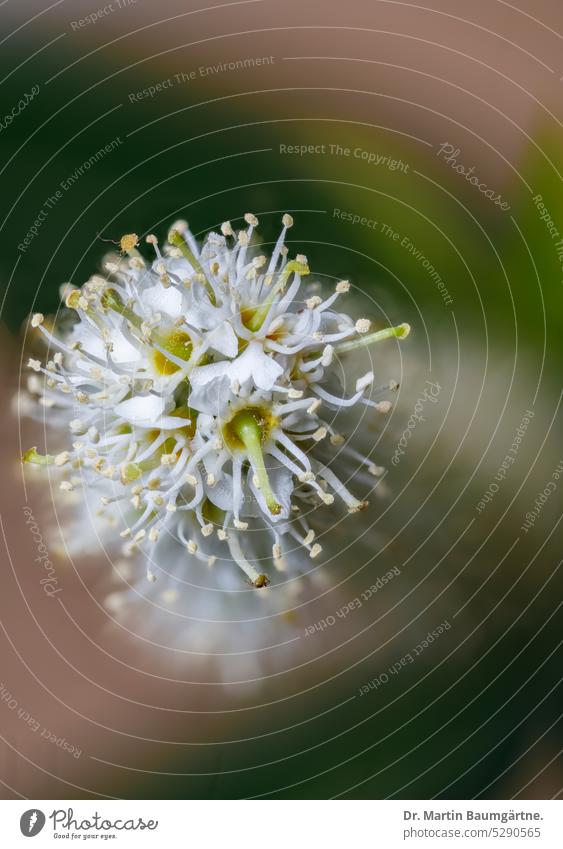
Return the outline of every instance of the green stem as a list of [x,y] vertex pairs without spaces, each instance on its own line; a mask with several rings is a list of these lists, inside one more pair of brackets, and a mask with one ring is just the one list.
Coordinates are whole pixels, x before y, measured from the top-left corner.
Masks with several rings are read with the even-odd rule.
[[38,453],[36,447],[33,447],[25,451],[22,457],[22,462],[43,466],[52,465],[54,462],[54,456],[50,455],[43,455]]
[[410,324],[404,323],[398,326],[386,328],[372,333],[357,339],[345,342],[334,346],[335,353],[342,353],[368,346],[375,343],[391,338],[405,338],[410,334]]

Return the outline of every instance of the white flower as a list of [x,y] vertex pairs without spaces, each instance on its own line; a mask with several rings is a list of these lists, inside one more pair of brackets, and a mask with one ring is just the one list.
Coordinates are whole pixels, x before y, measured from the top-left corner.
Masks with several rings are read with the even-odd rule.
[[[368,334],[369,322],[333,310],[333,305],[350,287],[342,280],[328,297],[301,292],[303,278],[310,272],[304,255],[288,261],[284,240],[292,217],[284,215],[283,228],[270,259],[249,250],[256,218],[245,216],[248,227],[235,235],[229,223],[199,246],[183,221],[175,224],[162,253],[154,236],[147,237],[157,255],[151,266],[139,254],[136,234],[121,238],[122,255],[106,263],[107,279],[98,275],[67,295],[66,305],[77,312],[77,320],[70,332],[54,335],[39,314],[30,321],[58,353],[43,366],[31,359],[30,368],[45,375],[44,383],[36,373],[30,386],[49,410],[48,422],[68,432],[64,464],[31,448],[23,460],[40,465],[56,465],[65,476],[63,490],[83,489],[101,499],[102,510],[113,525],[119,524],[128,552],[144,551],[151,578],[167,571],[161,555],[172,540],[186,548],[186,562],[200,561],[212,565],[218,558],[235,560],[255,587],[267,586],[266,558],[279,566],[296,542],[316,558],[321,549],[310,526],[315,507],[339,501],[352,513],[365,506],[334,471],[334,457],[358,459],[358,453],[332,426],[336,410],[361,405],[383,410],[368,394],[374,378],[371,372],[356,380],[354,393],[344,396],[336,378],[335,355],[388,338],[407,336],[408,324]],[[375,468],[373,458],[361,455],[359,463],[367,469]]]

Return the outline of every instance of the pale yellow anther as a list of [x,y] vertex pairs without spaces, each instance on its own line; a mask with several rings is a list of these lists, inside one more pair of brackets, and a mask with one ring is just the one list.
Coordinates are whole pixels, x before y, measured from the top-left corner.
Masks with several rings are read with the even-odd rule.
[[219,541],[223,541],[227,540],[228,537],[226,531],[223,529],[218,529],[217,534]]
[[258,219],[254,214],[250,213],[245,213],[244,218],[245,222],[251,226],[256,227],[257,227],[259,223]]
[[389,401],[381,401],[375,405],[374,409],[383,414],[387,414],[392,408],[392,403]]
[[336,446],[341,445],[345,443],[345,439],[343,435],[335,433],[330,438],[331,445],[332,444]]
[[128,253],[134,250],[137,246],[139,242],[137,234],[127,234],[121,237],[120,242],[120,248],[123,253]]
[[234,519],[233,523],[235,528],[238,530],[247,530],[248,528],[248,523],[246,522],[241,521],[237,519]]
[[197,552],[198,548],[197,544],[194,540],[189,540],[187,544],[187,549],[190,554],[194,554]]
[[282,222],[283,226],[287,228],[291,228],[293,226],[294,222],[293,218],[290,214],[286,213],[287,214],[284,214],[282,218]]
[[312,434],[312,438],[317,442],[319,442],[324,439],[327,435],[327,427],[321,426]]
[[232,236],[233,234],[233,230],[230,221],[226,221],[221,224],[221,231],[224,236]]
[[303,545],[307,546],[311,544],[315,538],[315,533],[313,529],[309,530],[303,541]]
[[182,234],[187,230],[189,226],[187,221],[184,219],[178,219],[173,223],[169,229],[169,234],[175,232]]
[[70,457],[69,452],[63,451],[56,456],[54,460],[55,465],[62,466],[69,462]]
[[303,473],[298,476],[298,480],[302,483],[306,483],[314,480],[315,476],[313,472],[309,471]]
[[79,306],[79,302],[81,298],[81,294],[79,289],[72,289],[67,295],[65,299],[65,304],[68,308],[77,310]]
[[338,294],[343,294],[347,293],[350,289],[350,283],[346,280],[342,280],[337,283],[335,289]]
[[305,300],[305,302],[308,309],[313,310],[322,303],[322,299],[317,295],[315,295]]
[[190,484],[191,486],[196,487],[197,485],[197,479],[193,474],[189,473],[186,476],[186,482]]
[[35,313],[32,317],[31,321],[31,325],[34,329],[35,328],[41,325],[44,321],[44,315],[40,313]]
[[30,358],[28,361],[28,367],[35,371],[36,372],[40,372],[41,368],[41,361],[36,359]]
[[357,513],[365,509],[369,506],[369,502],[366,500],[362,501],[357,501],[353,503],[348,506],[348,512],[352,514]]
[[356,331],[360,334],[368,333],[371,327],[371,322],[367,319],[363,318],[357,320],[355,325]]
[[208,537],[212,535],[214,531],[214,527],[213,524],[209,523],[204,525],[201,528],[201,532],[204,537]]
[[59,486],[59,487],[62,491],[69,492],[73,490],[74,488],[73,484],[69,481],[62,481]]
[[299,399],[303,397],[304,391],[293,388],[288,389],[288,398],[293,399]]
[[321,405],[321,403],[322,403],[320,399],[314,399],[310,405],[307,409],[307,413],[310,415],[314,415]]
[[320,544],[316,543],[311,549],[310,554],[310,558],[313,559],[317,557],[322,551],[322,547]]

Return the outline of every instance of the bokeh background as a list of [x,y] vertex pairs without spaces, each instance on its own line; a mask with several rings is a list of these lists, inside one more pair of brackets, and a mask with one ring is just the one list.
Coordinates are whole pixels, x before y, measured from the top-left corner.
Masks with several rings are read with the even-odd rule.
[[[9,0],[0,5],[2,114],[0,125],[3,420],[0,773],[5,798],[127,797],[132,798],[434,798],[552,798],[562,787],[560,719],[561,477],[563,310],[562,78],[563,10],[559,1],[413,0],[178,2],[62,0],[50,3]],[[344,526],[315,590],[262,629],[259,596],[246,650],[260,659],[261,676],[251,679],[229,654],[229,623],[217,623],[223,668],[187,643],[180,651],[126,632],[106,600],[135,565],[81,551],[80,529],[75,527],[72,559],[48,542],[62,592],[54,599],[44,593],[23,508],[30,508],[47,541],[58,516],[47,487],[21,473],[20,449],[36,442],[34,427],[11,403],[35,340],[27,325],[30,311],[56,312],[62,282],[82,283],[99,266],[109,241],[129,232],[164,234],[174,218],[186,218],[199,235],[229,218],[237,225],[247,210],[259,216],[265,246],[275,240],[284,210],[295,216],[289,248],[306,253],[315,274],[351,280],[363,313],[382,325],[408,321],[414,330],[407,341],[374,352],[379,375],[401,380],[395,408],[387,420],[366,426],[388,475],[361,526]],[[399,464],[390,461],[427,380],[441,387],[435,404],[428,401]],[[344,617],[335,616],[393,568],[399,574]],[[410,663],[403,659],[444,621],[450,625]],[[498,472],[519,431],[521,441],[507,474]],[[503,205],[486,196],[454,166],[469,170]],[[329,617],[336,623],[307,637],[306,628]],[[480,512],[477,505],[495,480],[499,490]],[[538,497],[542,506],[532,527],[523,526]],[[276,649],[276,628],[293,630]],[[376,679],[380,685],[361,696],[361,687]],[[222,619],[229,620],[229,596],[224,596]],[[23,241],[40,215],[35,236]]]

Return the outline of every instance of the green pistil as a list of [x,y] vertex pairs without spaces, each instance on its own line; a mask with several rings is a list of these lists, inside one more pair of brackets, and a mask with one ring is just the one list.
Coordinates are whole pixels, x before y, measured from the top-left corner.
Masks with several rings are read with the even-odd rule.
[[253,469],[258,479],[259,488],[263,495],[269,510],[272,514],[277,515],[281,512],[281,506],[276,500],[270,484],[264,462],[262,447],[264,436],[264,430],[257,411],[249,410],[242,410],[235,415],[228,425],[231,433],[245,448]]
[[141,329],[142,319],[134,311],[127,306],[119,294],[115,289],[109,288],[104,290],[101,297],[101,304],[106,309],[110,309],[122,315],[137,329]]
[[25,451],[22,457],[22,461],[25,465],[26,463],[43,466],[52,465],[54,462],[54,456],[50,455],[42,455],[37,452],[36,447],[33,447]]
[[212,305],[216,304],[215,294],[213,288],[207,278],[204,270],[201,264],[190,249],[184,238],[180,232],[173,230],[169,236],[170,243],[180,249],[183,255],[190,263],[195,270],[203,279]]
[[305,276],[311,273],[307,264],[294,260],[288,263],[280,274],[277,281],[266,299],[253,313],[245,324],[247,328],[253,332],[257,332],[261,327],[266,318],[274,299],[278,293],[284,289],[290,274],[295,273]]
[[391,338],[396,338],[400,339],[405,338],[410,334],[410,324],[404,323],[398,326],[386,328],[369,334],[354,340],[344,342],[334,346],[335,353],[342,353],[368,346],[375,343]]

